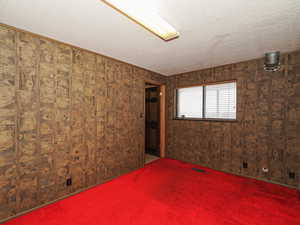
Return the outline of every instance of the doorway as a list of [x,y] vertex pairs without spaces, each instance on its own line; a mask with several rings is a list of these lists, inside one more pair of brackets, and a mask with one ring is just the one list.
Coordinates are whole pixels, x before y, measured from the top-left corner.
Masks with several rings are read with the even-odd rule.
[[145,83],[145,158],[145,164],[149,163],[158,159],[164,157],[165,153],[165,85],[150,81]]

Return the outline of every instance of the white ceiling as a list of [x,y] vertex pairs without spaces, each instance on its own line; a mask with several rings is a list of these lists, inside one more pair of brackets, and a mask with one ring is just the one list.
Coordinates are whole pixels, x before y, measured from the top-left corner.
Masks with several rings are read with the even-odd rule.
[[0,22],[46,36],[87,49],[166,75],[170,75],[261,57],[266,51],[277,50],[284,52],[300,49],[300,0],[294,0],[169,0],[159,0],[145,1],[180,32],[180,38],[169,42],[163,41],[98,0],[0,0]]

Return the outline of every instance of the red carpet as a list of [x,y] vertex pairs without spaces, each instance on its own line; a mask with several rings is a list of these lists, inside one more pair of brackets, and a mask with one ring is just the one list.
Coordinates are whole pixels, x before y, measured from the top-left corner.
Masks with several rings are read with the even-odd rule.
[[74,196],[50,205],[5,223],[5,225],[179,225],[257,225],[300,225],[300,203],[297,191],[283,187],[255,180],[236,176],[201,167],[196,167],[205,169],[208,173],[202,173],[191,169],[197,166],[169,159],[162,159],[152,163],[141,169]]

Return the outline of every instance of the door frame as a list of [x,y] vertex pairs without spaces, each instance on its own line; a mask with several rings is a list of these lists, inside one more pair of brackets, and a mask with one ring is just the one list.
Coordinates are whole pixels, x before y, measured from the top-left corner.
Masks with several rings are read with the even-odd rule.
[[[163,83],[151,80],[145,80],[144,85],[144,118],[146,121],[146,98],[145,93],[146,87],[146,83],[148,84],[152,84],[159,87],[160,103],[160,127],[160,158],[165,158],[166,154],[166,85]],[[144,138],[146,135],[146,127],[144,122]],[[145,142],[144,145],[144,149],[143,153],[144,157],[144,164],[145,162]]]

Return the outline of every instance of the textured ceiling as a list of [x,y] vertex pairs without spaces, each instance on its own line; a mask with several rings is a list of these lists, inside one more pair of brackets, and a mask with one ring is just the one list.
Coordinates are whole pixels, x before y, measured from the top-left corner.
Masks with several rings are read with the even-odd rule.
[[294,0],[195,0],[184,1],[180,0],[156,0],[148,1],[149,7],[154,9],[180,32],[180,38],[169,42],[163,41],[122,15],[116,12],[98,0],[0,0],[0,22],[52,38],[106,55],[165,75],[169,75],[261,57],[266,51],[277,50],[284,52],[300,49],[300,0]]

